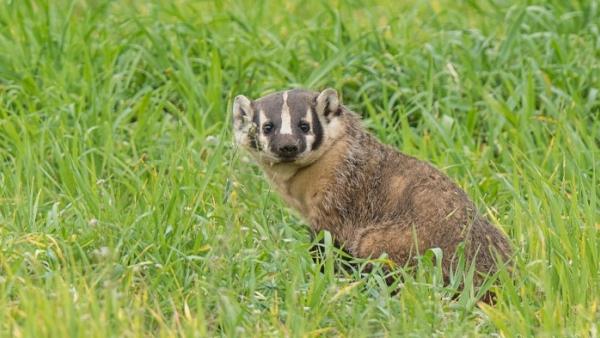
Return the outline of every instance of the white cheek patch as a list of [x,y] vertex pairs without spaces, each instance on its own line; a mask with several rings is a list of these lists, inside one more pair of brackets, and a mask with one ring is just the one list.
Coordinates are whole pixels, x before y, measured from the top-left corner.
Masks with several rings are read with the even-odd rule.
[[307,152],[311,151],[315,140],[315,136],[313,135],[306,135],[306,152]]
[[248,131],[239,129],[235,129],[234,132],[234,139],[236,144],[240,146],[248,146],[249,143],[248,138]]
[[336,139],[343,134],[343,126],[341,122],[340,123],[339,118],[333,118],[329,123],[326,128],[327,130],[327,138],[330,139]]
[[234,139],[237,145],[244,147],[250,147],[251,139],[255,137],[257,128],[255,124],[251,121],[244,121],[244,123],[238,123],[234,128]]
[[307,152],[311,151],[316,138],[315,136],[311,109],[309,108],[306,113],[304,120],[308,123],[311,129],[310,128],[310,133],[309,133],[305,136],[306,142],[306,152]]
[[[311,127],[312,127],[313,120],[312,119],[312,112],[310,108],[308,108],[306,114],[304,118],[305,121],[308,122]],[[312,129],[311,130],[312,132]]]
[[288,94],[287,91],[283,93],[283,103],[281,111],[281,125],[280,134],[292,134],[291,121],[291,116],[289,107],[287,103]]
[[261,125],[259,128],[258,136],[259,148],[263,150],[264,152],[264,149],[268,149],[268,139],[264,134],[262,130],[262,124],[263,124],[268,120],[264,111],[261,109],[259,112],[259,116]]

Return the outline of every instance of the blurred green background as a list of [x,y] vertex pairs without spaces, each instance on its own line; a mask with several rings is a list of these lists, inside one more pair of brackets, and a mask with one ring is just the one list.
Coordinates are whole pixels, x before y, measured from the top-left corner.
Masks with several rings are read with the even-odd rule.
[[[0,0],[0,335],[17,337],[68,336],[433,336],[597,336],[600,319],[600,97],[600,12],[598,1],[366,1],[136,1]],[[516,248],[515,272],[498,276],[498,302],[494,307],[478,306],[476,296],[467,290],[452,301],[452,291],[440,283],[437,269],[424,263],[415,275],[407,276],[398,295],[392,296],[378,274],[363,278],[336,274],[313,263],[307,249],[311,244],[305,224],[280,201],[244,153],[232,145],[229,118],[232,97],[240,93],[253,98],[290,87],[320,88],[335,87],[348,107],[361,114],[372,133],[406,153],[433,163],[462,185],[483,212],[507,233]],[[336,258],[330,255],[323,263],[329,268]]]

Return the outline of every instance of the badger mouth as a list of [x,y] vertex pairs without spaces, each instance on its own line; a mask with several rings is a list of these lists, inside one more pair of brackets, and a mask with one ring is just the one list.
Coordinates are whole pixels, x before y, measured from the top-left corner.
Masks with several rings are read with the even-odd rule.
[[295,161],[299,158],[299,154],[276,154],[277,160],[281,163],[290,163]]
[[292,151],[286,150],[279,150],[273,151],[273,153],[277,158],[280,162],[287,163],[293,162],[297,160],[300,156],[301,153],[298,150],[296,146]]
[[291,157],[280,157],[279,159],[280,163],[288,163],[295,162],[297,158],[298,157],[295,156]]

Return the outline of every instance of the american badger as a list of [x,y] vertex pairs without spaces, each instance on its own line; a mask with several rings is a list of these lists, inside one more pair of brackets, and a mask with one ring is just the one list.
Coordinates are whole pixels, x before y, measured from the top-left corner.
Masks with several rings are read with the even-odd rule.
[[384,253],[396,263],[402,266],[410,265],[413,257],[430,248],[440,247],[443,253],[442,266],[444,276],[448,278],[457,261],[455,252],[460,243],[464,243],[464,255],[468,263],[473,263],[479,274],[474,283],[482,283],[481,275],[495,271],[496,258],[507,259],[512,251],[506,236],[485,219],[463,191],[445,175],[427,163],[401,153],[381,143],[363,127],[358,116],[342,105],[334,88],[319,92],[294,89],[271,94],[254,101],[240,95],[235,98],[233,106],[233,124],[236,143],[250,152],[284,200],[301,214],[309,224],[313,234],[323,230],[329,231],[337,243],[353,256],[361,258],[377,257]]

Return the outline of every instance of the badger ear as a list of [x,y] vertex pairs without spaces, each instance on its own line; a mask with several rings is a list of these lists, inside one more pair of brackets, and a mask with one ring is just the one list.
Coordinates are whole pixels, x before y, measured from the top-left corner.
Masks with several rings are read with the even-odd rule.
[[326,121],[328,121],[334,116],[338,116],[341,112],[339,99],[336,89],[328,88],[320,92],[316,100],[316,111],[318,115],[326,118]]
[[251,101],[246,97],[242,95],[239,95],[235,97],[233,105],[233,120],[234,128],[239,130],[243,128],[247,124],[252,121],[254,112],[253,111]]

